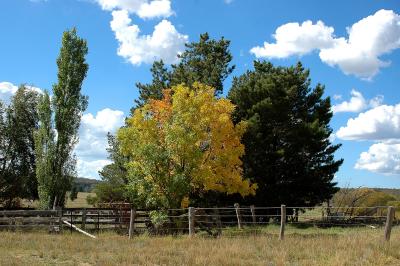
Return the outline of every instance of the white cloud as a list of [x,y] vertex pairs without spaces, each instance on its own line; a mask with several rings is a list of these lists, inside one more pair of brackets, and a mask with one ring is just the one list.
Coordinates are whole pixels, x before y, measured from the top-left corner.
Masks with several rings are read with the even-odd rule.
[[391,174],[400,175],[400,144],[384,143],[378,143],[372,145],[367,152],[362,152],[355,166],[356,169],[361,169],[383,174]]
[[382,105],[384,98],[384,96],[382,95],[377,95],[377,96],[373,98],[370,100],[369,101],[369,105],[371,108],[375,108],[381,105]]
[[124,112],[107,108],[100,111],[94,116],[93,114],[89,113],[82,115],[81,124],[79,132],[79,142],[75,150],[78,158],[78,166],[77,164],[78,175],[82,177],[92,177],[90,178],[98,177],[98,172],[102,167],[110,162],[110,161],[106,159],[108,155],[106,149],[108,147],[107,136],[108,132],[113,133],[124,124]]
[[78,176],[80,177],[93,178],[97,178],[98,176],[98,172],[103,169],[103,167],[111,163],[111,161],[109,160],[100,160],[86,161],[78,158],[77,163],[77,168]]
[[0,100],[6,104],[7,106],[10,102],[11,98],[16,92],[18,88],[17,86],[9,82],[0,82]]
[[333,95],[333,99],[335,100],[339,100],[342,99],[342,95],[338,94],[334,94],[336,95]]
[[96,0],[104,10],[112,11],[115,10],[125,10],[129,12],[137,15],[141,18],[145,19],[159,17],[170,17],[173,13],[170,0],[155,0],[151,1],[145,0]]
[[355,118],[349,119],[346,126],[340,128],[336,134],[337,137],[345,140],[362,140],[385,141],[396,139],[400,139],[400,104],[393,106],[385,105],[379,106],[360,114]]
[[333,47],[325,49],[321,49],[320,53],[320,57],[322,61],[332,66],[337,65],[345,74],[353,74],[362,78],[369,79],[378,73],[380,68],[388,66],[390,62],[379,59],[380,56],[391,52],[391,51],[400,47],[400,16],[391,10],[379,10],[378,12],[359,21],[351,26],[348,30],[349,36],[347,40],[343,38],[338,39]]
[[184,45],[188,40],[188,36],[180,34],[170,22],[166,20],[163,20],[155,26],[153,33],[150,35],[140,35],[140,30],[138,25],[132,24],[127,11],[125,10],[112,11],[113,19],[110,24],[112,29],[115,33],[116,38],[119,42],[118,56],[119,55],[125,58],[131,63],[135,65],[139,65],[142,63],[151,63],[156,60],[162,59],[167,63],[172,63],[178,60],[177,55],[181,53],[184,49]]
[[370,79],[378,73],[380,68],[389,66],[390,62],[381,60],[381,56],[389,53],[395,49],[400,48],[400,16],[391,10],[386,10],[382,9],[372,15],[362,19],[348,28],[348,38],[336,38],[333,33],[334,29],[331,27],[325,26],[323,22],[319,21],[315,24],[310,21],[306,21],[301,24],[295,23],[291,23],[285,24],[277,28],[276,32],[273,36],[277,42],[273,43],[265,42],[263,47],[255,47],[250,50],[256,57],[277,58],[284,58],[294,55],[303,55],[311,52],[315,50],[320,50],[319,55],[321,60],[331,66],[338,66],[344,73],[354,75],[363,79]]
[[374,108],[379,106],[382,104],[383,100],[383,96],[379,95],[368,101],[366,100],[360,92],[353,89],[351,92],[351,96],[352,96],[349,101],[344,101],[338,104],[332,106],[332,109],[333,113],[346,112],[353,112],[357,113],[363,111],[368,108],[370,107]]
[[311,52],[316,49],[331,47],[334,42],[333,33],[334,29],[325,25],[322,21],[319,21],[315,24],[308,20],[300,24],[295,22],[285,24],[277,28],[276,32],[273,36],[277,43],[271,43],[265,42],[263,47],[256,46],[249,51],[257,57],[276,58],[283,58],[295,55],[303,55]]
[[[392,106],[386,105],[379,106],[360,114],[355,118],[349,119],[346,126],[339,129],[335,134],[338,138],[346,140],[355,140],[362,141],[367,140],[377,142],[369,147],[368,151],[361,153],[359,158],[355,165],[355,169],[360,169],[383,174],[391,174],[396,175],[400,174],[400,104]],[[375,98],[369,102],[371,106],[373,103]]]
[[234,0],[225,0],[223,1],[227,4],[231,4]]
[[149,3],[143,3],[137,13],[139,17],[146,19],[146,18],[161,17],[167,17],[171,15],[172,15],[171,5],[170,1],[166,0],[154,0],[156,1],[152,1]]
[[[18,88],[19,87],[13,84],[14,83],[6,82],[0,82],[0,100],[6,104],[6,105],[10,104],[12,96],[17,92]],[[43,90],[39,88],[33,86],[27,85],[25,85],[25,87],[31,90],[35,91],[39,93],[43,93]]]
[[112,11],[112,20],[110,24],[112,30],[115,34],[115,36],[119,43],[118,54],[134,65],[139,65],[143,63],[151,64],[156,60],[162,59],[166,63],[175,63],[178,59],[177,55],[184,51],[185,47],[184,45],[188,40],[188,36],[179,33],[170,21],[164,19],[154,27],[153,33],[146,35],[140,35],[140,30],[138,25],[132,23],[130,14],[134,14],[143,19],[159,18],[161,17],[165,18],[174,14],[172,9],[170,0],[94,0],[105,10]]

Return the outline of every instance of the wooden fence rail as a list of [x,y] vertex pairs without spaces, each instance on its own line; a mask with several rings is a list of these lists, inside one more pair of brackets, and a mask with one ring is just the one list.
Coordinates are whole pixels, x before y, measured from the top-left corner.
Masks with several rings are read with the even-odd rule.
[[165,219],[157,224],[153,223],[149,216],[149,210],[130,208],[129,204],[123,208],[68,208],[61,210],[0,210],[0,229],[13,230],[17,229],[22,230],[26,228],[47,228],[51,231],[59,231],[63,229],[68,229],[72,232],[74,227],[90,232],[99,232],[105,230],[111,230],[126,234],[131,238],[136,234],[146,231],[152,234],[185,234],[194,235],[198,232],[203,231],[215,236],[223,233],[225,229],[237,228],[238,231],[252,230],[255,232],[262,227],[272,224],[281,225],[279,235],[280,239],[284,240],[285,230],[285,225],[290,224],[294,225],[301,224],[324,227],[339,226],[386,226],[384,239],[389,240],[392,225],[400,224],[400,220],[396,216],[395,209],[383,206],[355,208],[345,207],[293,207],[287,206],[273,207],[240,206],[236,203],[235,206],[210,208],[188,208],[164,210]]

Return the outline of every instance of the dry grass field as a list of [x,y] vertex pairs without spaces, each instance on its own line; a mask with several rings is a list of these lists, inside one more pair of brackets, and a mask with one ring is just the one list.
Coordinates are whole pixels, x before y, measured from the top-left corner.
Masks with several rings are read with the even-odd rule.
[[67,231],[60,235],[50,235],[43,232],[22,233],[18,232],[0,232],[0,265],[148,265],[336,265],[400,265],[400,228],[393,228],[391,243],[384,243],[382,239],[383,233],[382,228],[376,229],[367,228],[339,229],[302,229],[288,228],[288,233],[284,241],[279,241],[277,235],[277,227],[271,227],[270,232],[265,231],[260,235],[255,235],[213,238],[197,236],[192,238],[187,236],[167,237],[158,237],[140,236],[130,240],[123,236],[108,233],[100,234],[97,239],[93,240],[77,233],[71,234]]
[[[93,206],[88,204],[86,200],[87,196],[89,195],[94,196],[95,194],[96,193],[86,192],[78,192],[77,197],[78,198],[73,201],[71,201],[68,196],[65,208],[86,208],[93,207]],[[33,201],[33,202],[25,200],[22,200],[22,203],[23,207],[30,207],[37,208],[38,206],[38,201]]]

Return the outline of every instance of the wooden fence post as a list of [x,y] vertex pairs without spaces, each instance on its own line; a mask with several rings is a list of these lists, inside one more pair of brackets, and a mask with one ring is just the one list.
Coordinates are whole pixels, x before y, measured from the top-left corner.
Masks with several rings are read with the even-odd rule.
[[189,207],[188,211],[189,227],[189,236],[193,236],[195,233],[194,222],[195,224],[195,208],[193,207]]
[[81,229],[85,230],[86,225],[86,221],[87,211],[85,207],[82,211],[82,216]]
[[255,207],[254,205],[250,205],[250,209],[252,217],[252,222],[255,227],[256,224],[256,218],[255,211]]
[[97,215],[97,233],[99,233],[100,229],[100,210],[98,210]]
[[388,207],[387,216],[385,228],[385,234],[384,236],[386,241],[389,241],[390,239],[391,232],[392,226],[395,210],[393,206],[390,206]]
[[59,230],[61,233],[62,229],[62,222],[63,212],[62,208],[59,208],[59,215],[58,213],[59,217],[59,222],[58,220],[59,226]]
[[279,239],[282,240],[284,239],[284,232],[286,220],[286,207],[285,205],[281,205],[281,222],[280,231],[280,235]]
[[222,223],[221,218],[218,207],[215,207],[214,209],[214,213],[217,226],[218,235],[222,235]]
[[130,212],[130,216],[129,233],[129,239],[131,239],[134,231],[135,223],[136,214],[136,210],[135,208],[131,208]]
[[70,233],[72,234],[73,229],[72,231],[73,217],[72,210],[70,210],[70,225],[71,223],[70,228]]
[[241,229],[242,229],[241,217],[240,212],[240,207],[238,203],[235,203],[234,205],[236,212],[237,219],[238,223],[238,228]]

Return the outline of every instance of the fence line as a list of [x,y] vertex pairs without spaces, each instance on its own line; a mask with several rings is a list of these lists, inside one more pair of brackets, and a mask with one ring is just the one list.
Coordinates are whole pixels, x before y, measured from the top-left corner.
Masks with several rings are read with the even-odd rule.
[[19,229],[40,227],[44,228],[48,227],[50,231],[58,231],[64,229],[73,230],[72,226],[64,226],[62,221],[67,221],[70,225],[78,226],[83,230],[91,232],[99,232],[105,230],[113,230],[125,234],[129,234],[130,238],[145,231],[151,234],[185,234],[194,235],[200,232],[216,236],[228,231],[259,232],[271,224],[282,225],[279,235],[283,240],[285,232],[285,225],[290,224],[294,226],[313,226],[326,227],[339,226],[344,227],[367,226],[375,227],[386,226],[385,233],[385,239],[390,240],[391,225],[400,224],[399,220],[396,216],[394,208],[389,208],[385,206],[363,207],[328,207],[324,206],[310,207],[293,207],[289,206],[273,207],[241,206],[237,204],[231,207],[197,208],[192,207],[177,209],[172,209],[161,211],[163,213],[157,221],[152,221],[149,215],[149,210],[131,208],[131,205],[126,204],[118,208],[69,208],[53,211],[27,210],[0,211],[0,229]]

